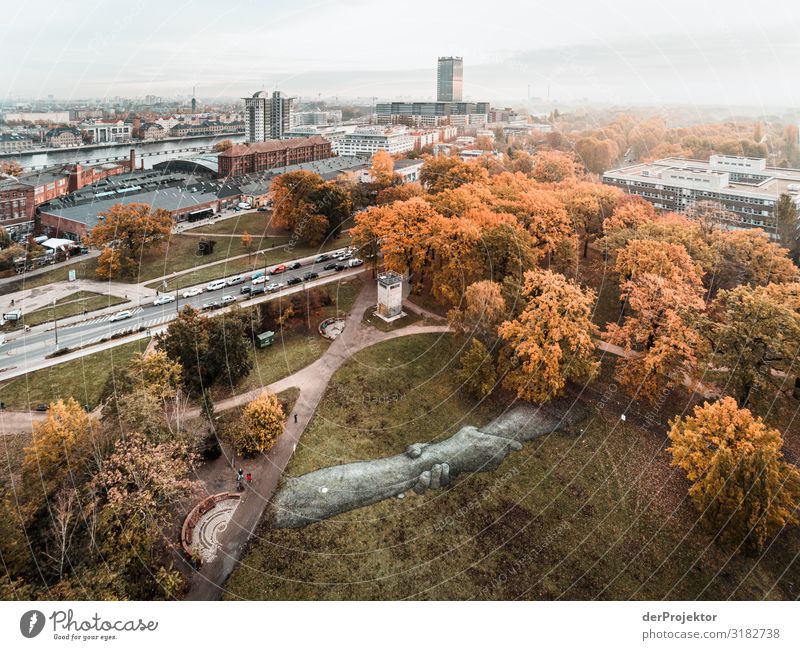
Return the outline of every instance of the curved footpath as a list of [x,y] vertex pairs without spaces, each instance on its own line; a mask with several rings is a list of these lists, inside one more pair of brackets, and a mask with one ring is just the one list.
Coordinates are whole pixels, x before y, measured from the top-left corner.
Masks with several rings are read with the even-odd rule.
[[[266,387],[276,393],[292,387],[300,388],[300,392],[293,410],[288,416],[285,431],[266,455],[248,463],[248,470],[253,473],[254,479],[245,496],[228,525],[215,558],[193,574],[187,600],[216,600],[221,596],[224,583],[235,568],[245,544],[255,530],[272,496],[304,430],[310,421],[334,372],[357,352],[380,342],[407,335],[448,331],[448,325],[413,325],[389,332],[383,332],[363,325],[361,319],[366,309],[376,302],[376,283],[367,282],[350,310],[344,331],[318,360],[297,372]],[[225,410],[245,404],[265,389],[260,388],[216,403],[215,410]],[[191,416],[200,411],[191,411]]]

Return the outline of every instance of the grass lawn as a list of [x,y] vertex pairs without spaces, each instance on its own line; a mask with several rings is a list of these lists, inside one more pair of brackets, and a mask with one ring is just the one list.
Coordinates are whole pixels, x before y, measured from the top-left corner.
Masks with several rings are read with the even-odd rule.
[[317,360],[328,348],[330,341],[319,336],[316,330],[317,325],[327,317],[347,314],[363,285],[359,279],[352,279],[329,287],[335,302],[325,308],[322,313],[312,322],[312,334],[307,334],[290,331],[276,334],[275,340],[272,346],[265,348],[253,348],[254,362],[251,373],[234,386],[228,385],[217,385],[211,388],[212,398],[216,401],[241,393],[263,387],[294,373]]
[[[800,594],[799,530],[786,528],[761,558],[746,558],[716,543],[696,525],[696,512],[686,498],[687,485],[681,473],[670,468],[663,431],[647,431],[630,420],[624,425],[593,397],[594,417],[582,437],[556,433],[527,443],[521,452],[510,455],[496,472],[462,476],[448,489],[390,500],[299,529],[272,530],[263,525],[226,587],[230,598],[265,599],[695,599],[797,599]],[[362,351],[338,371],[291,462],[288,472],[293,476],[327,465],[401,452],[407,443],[440,437],[465,424],[479,424],[491,418],[498,407],[476,405],[456,392],[451,360],[455,353],[446,338],[437,344],[435,335],[421,335],[393,340]]]
[[[261,253],[256,253],[236,260],[224,261],[228,257],[242,254],[241,246],[238,239],[227,239],[218,241],[213,255],[196,258],[196,263],[183,268],[221,260],[218,264],[205,268],[186,272],[168,280],[166,290],[171,291],[185,287],[203,283],[229,275],[263,270],[267,266],[273,266],[280,262],[312,255],[322,252],[347,246],[350,242],[349,238],[343,237],[318,247],[295,247],[291,249],[280,247]],[[151,288],[161,288],[163,283],[159,281],[146,285]],[[173,271],[167,271],[151,275],[150,278],[165,275]],[[186,237],[193,240],[195,250],[198,238]],[[230,250],[230,254],[221,252]]]
[[259,212],[255,212],[241,213],[236,216],[217,221],[216,223],[203,225],[188,229],[184,232],[232,235],[241,235],[246,232],[253,236],[254,242],[266,234],[266,232],[269,227],[272,214],[271,212]]
[[387,322],[375,315],[375,305],[371,305],[364,313],[362,319],[362,323],[384,332],[388,332],[400,329],[423,320],[420,315],[408,309],[405,310],[406,316],[391,322]]
[[98,405],[102,390],[107,380],[116,369],[125,369],[133,353],[145,351],[149,339],[141,339],[106,350],[101,351],[51,367],[43,369],[0,383],[0,401],[5,402],[7,408],[17,410],[26,410],[33,409],[40,404],[46,404],[59,399],[75,398],[80,404],[88,404],[93,408]]
[[97,278],[95,273],[97,258],[92,258],[79,261],[69,265],[50,270],[40,274],[27,278],[23,276],[18,279],[0,286],[0,295],[4,295],[25,289],[29,289],[44,286],[55,282],[68,281],[69,273],[70,270],[76,270],[76,279],[87,279],[96,280]]
[[80,314],[85,310],[88,312],[128,302],[125,298],[88,291],[79,291],[68,295],[56,301],[56,306],[43,308],[24,315],[23,321],[20,325],[34,326],[52,320],[56,317],[60,319]]

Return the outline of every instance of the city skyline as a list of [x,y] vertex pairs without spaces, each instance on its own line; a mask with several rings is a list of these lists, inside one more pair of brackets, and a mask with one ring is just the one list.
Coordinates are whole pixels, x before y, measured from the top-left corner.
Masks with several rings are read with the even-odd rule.
[[[291,8],[271,3],[232,2],[221,8],[209,3],[181,4],[167,11],[152,2],[119,9],[113,24],[97,23],[95,2],[78,2],[78,9],[54,6],[41,21],[27,24],[7,37],[7,47],[17,53],[17,64],[0,71],[1,98],[62,98],[153,95],[190,95],[195,84],[198,95],[206,98],[241,97],[257,88],[308,98],[319,96],[398,98],[403,97],[436,98],[436,58],[446,53],[465,58],[464,98],[521,101],[530,96],[562,101],[772,105],[797,105],[797,85],[786,83],[797,55],[796,35],[800,22],[797,9],[766,1],[756,18],[744,11],[745,2],[729,2],[724,12],[706,4],[674,2],[669,11],[625,1],[606,8],[575,2],[537,9],[514,1],[488,16],[480,4],[445,4],[450,23],[435,39],[421,39],[419,29],[425,22],[425,5],[414,0],[404,12],[370,9],[364,2],[294,4]],[[349,41],[344,32],[331,34],[326,25],[347,15]],[[16,20],[36,10],[39,2],[23,2],[11,17]],[[692,12],[692,21],[678,20],[677,4]],[[270,57],[264,57],[263,40],[270,40]],[[304,42],[316,44],[313,48],[297,47]],[[577,11],[582,20],[569,21]]]

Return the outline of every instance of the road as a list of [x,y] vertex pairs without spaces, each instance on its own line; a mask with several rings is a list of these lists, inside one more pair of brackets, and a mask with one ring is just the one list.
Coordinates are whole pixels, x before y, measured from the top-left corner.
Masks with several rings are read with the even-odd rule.
[[[220,302],[224,296],[233,296],[239,304],[254,304],[299,291],[310,286],[317,286],[356,274],[360,271],[359,267],[342,271],[327,270],[323,268],[330,260],[316,263],[313,256],[290,261],[302,263],[299,269],[269,276],[265,283],[258,285],[251,285],[251,273],[241,274],[247,280],[235,285],[212,291],[205,289],[209,283],[195,286],[203,290],[199,295],[186,298],[181,296],[188,288],[182,288],[173,302],[158,306],[153,305],[152,301],[136,306],[122,306],[116,311],[104,310],[93,317],[73,317],[56,326],[52,321],[32,328],[28,333],[18,330],[5,335],[6,342],[0,348],[0,380],[22,375],[34,369],[54,365],[75,357],[75,353],[46,360],[56,349],[88,347],[76,356],[90,354],[101,347],[105,348],[125,343],[125,338],[112,339],[101,346],[95,345],[113,337],[122,337],[123,333],[136,331],[142,328],[159,331],[177,316],[179,310],[187,304],[201,311],[204,305],[212,301]],[[253,299],[240,292],[243,286],[263,286],[272,282],[281,283],[281,288],[269,294],[265,294]],[[289,287],[285,284],[292,277],[302,278],[303,274],[311,271],[318,273],[320,278]],[[131,311],[131,316],[123,320],[111,320],[122,310]],[[224,276],[225,281],[235,276]],[[331,255],[337,251],[331,251],[326,255]],[[217,313],[215,309],[206,313]]]

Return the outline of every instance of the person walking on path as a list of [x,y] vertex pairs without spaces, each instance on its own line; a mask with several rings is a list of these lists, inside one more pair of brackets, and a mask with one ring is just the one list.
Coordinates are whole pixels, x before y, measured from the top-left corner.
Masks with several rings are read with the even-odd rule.
[[249,471],[246,475],[246,483],[249,485],[252,481],[252,475]]
[[294,415],[294,423],[297,424],[298,422],[298,416],[296,412]]

